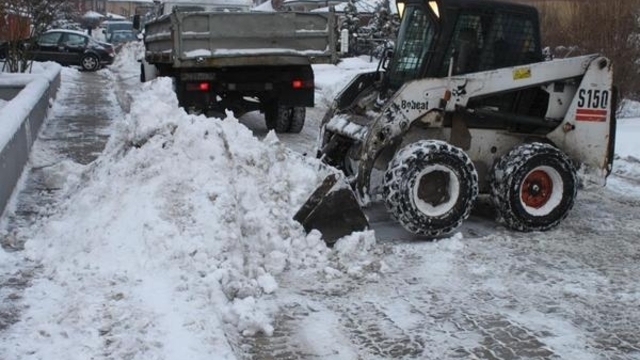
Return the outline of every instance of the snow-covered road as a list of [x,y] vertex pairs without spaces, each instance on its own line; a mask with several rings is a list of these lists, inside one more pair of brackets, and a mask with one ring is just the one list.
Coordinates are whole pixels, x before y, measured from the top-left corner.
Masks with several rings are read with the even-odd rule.
[[[178,108],[170,82],[162,79],[145,86],[138,84],[134,51],[124,50],[112,68],[92,75],[66,69],[55,111],[74,113],[73,94],[93,75],[105,83],[103,95],[91,106],[111,104],[103,116],[112,121],[110,141],[99,159],[88,165],[62,160],[52,175],[58,190],[54,204],[35,212],[37,221],[7,230],[7,213],[0,223],[0,238],[26,242],[24,251],[0,254],[0,297],[11,300],[11,307],[0,307],[0,335],[0,359],[399,359],[640,359],[640,177],[639,119],[621,119],[618,134],[618,157],[607,187],[581,189],[575,208],[558,228],[544,233],[517,233],[494,222],[490,207],[481,200],[473,214],[452,237],[428,242],[409,234],[389,219],[381,205],[366,209],[374,231],[355,234],[327,249],[316,232],[308,235],[290,217],[322,177],[313,158],[318,124],[330,100],[354,73],[376,65],[350,58],[338,67],[323,65],[314,68],[318,88],[316,109],[309,109],[303,134],[275,136],[267,133],[262,115],[253,112],[239,119],[217,120],[188,115]],[[59,155],[53,147],[35,146],[32,165]],[[115,108],[116,97],[124,110]]]

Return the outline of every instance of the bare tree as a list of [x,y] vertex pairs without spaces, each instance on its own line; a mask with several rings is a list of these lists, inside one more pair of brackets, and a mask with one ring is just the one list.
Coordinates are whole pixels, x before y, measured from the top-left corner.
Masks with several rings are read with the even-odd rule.
[[614,85],[618,87],[621,97],[632,99],[640,99],[640,68],[638,64],[640,57],[640,0],[599,0],[581,1],[574,0],[570,1],[533,1],[540,11],[540,16],[543,38],[543,43],[553,49],[563,46],[567,47],[571,46],[577,53],[601,53],[611,59],[614,65]]

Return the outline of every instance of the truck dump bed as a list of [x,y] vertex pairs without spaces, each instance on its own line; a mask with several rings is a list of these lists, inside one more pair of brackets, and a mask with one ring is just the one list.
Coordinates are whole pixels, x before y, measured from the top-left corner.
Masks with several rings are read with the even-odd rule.
[[149,63],[162,64],[170,64],[175,68],[189,68],[260,65],[280,65],[314,63],[335,63],[337,59],[336,49],[335,18],[333,13],[259,12],[173,12],[145,24],[145,58]]

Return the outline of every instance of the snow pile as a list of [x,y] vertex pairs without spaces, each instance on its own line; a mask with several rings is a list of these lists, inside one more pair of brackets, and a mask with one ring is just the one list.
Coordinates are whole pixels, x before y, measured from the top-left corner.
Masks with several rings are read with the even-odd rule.
[[55,63],[48,62],[34,67],[34,73],[39,75],[34,77],[33,74],[14,74],[0,73],[0,87],[5,87],[19,89],[18,93],[0,107],[0,120],[2,123],[0,127],[0,150],[4,148],[18,132],[24,123],[25,119],[29,119],[31,111],[35,108],[40,100],[46,99],[46,92],[49,88],[50,82],[57,77],[60,72],[61,66]]
[[[174,359],[210,359],[213,352],[220,358],[234,358],[223,331],[229,327],[246,335],[273,332],[270,315],[274,308],[263,296],[277,291],[279,274],[300,269],[321,273],[331,265],[330,252],[316,231],[306,235],[301,225],[292,220],[293,214],[330,170],[318,171],[319,161],[294,155],[271,133],[262,142],[230,115],[223,121],[188,114],[178,107],[170,79],[160,78],[144,85],[132,103],[130,115],[117,124],[103,155],[77,176],[69,177],[68,194],[59,212],[37,229],[24,230],[19,236],[27,237],[25,256],[43,265],[43,273],[25,293],[26,307],[22,320],[2,336],[3,352],[16,359],[30,353],[34,358],[85,359],[102,356],[133,359],[169,358]],[[360,256],[350,259],[344,251],[339,252],[342,269],[355,273],[366,265],[363,254],[376,243],[372,233],[363,233],[348,241],[350,249],[359,248],[355,243],[366,242]]]
[[[49,61],[47,62],[37,62],[33,61],[35,62],[30,63],[30,68],[23,74],[40,74],[54,70],[60,67],[57,63]],[[8,66],[4,66],[5,62],[0,60],[0,77],[3,73],[9,74]],[[23,73],[11,73],[18,75]]]
[[637,145],[637,140],[640,136],[640,118],[631,118],[629,119],[619,119],[617,125],[615,151],[615,157],[613,167],[613,172],[617,175],[635,180],[640,179],[640,149]]
[[46,61],[48,62],[33,62],[31,63],[31,67],[29,73],[34,74],[41,74],[53,71],[60,69],[60,65],[56,63],[51,61]]
[[338,94],[357,74],[367,72],[375,71],[378,63],[377,58],[370,62],[368,56],[364,56],[357,58],[343,58],[338,65],[322,64],[315,64],[313,67],[315,82],[317,107],[328,108],[333,100]]
[[126,112],[129,112],[132,100],[132,95],[139,92],[141,84],[140,81],[140,64],[138,61],[144,57],[144,44],[141,42],[131,42],[125,43],[116,55],[113,64],[104,69],[99,70],[100,74],[113,80],[115,87],[115,94],[122,109]]
[[139,62],[144,56],[144,43],[141,41],[132,41],[123,44],[116,56],[113,63],[109,67],[117,70],[118,75],[140,75],[140,69]]
[[618,119],[631,118],[635,118],[640,117],[640,102],[627,99],[624,99],[621,103],[618,110],[616,115]]
[[624,99],[617,114],[617,125],[615,149],[615,155],[613,167],[613,173],[621,177],[637,181],[640,177],[640,147],[637,146],[637,140],[640,136],[640,102]]
[[[0,271],[5,272],[11,267],[9,266],[8,266],[10,261],[12,260],[12,257],[10,253],[7,253],[0,245]],[[14,264],[10,264],[12,267],[13,265]]]
[[379,280],[380,274],[385,273],[387,269],[387,265],[381,259],[380,252],[384,249],[377,246],[375,235],[373,231],[366,231],[359,233],[354,233],[339,240],[334,247],[334,251],[331,255],[332,263],[324,269],[327,279],[329,279],[347,274],[351,277],[371,281],[375,281]]

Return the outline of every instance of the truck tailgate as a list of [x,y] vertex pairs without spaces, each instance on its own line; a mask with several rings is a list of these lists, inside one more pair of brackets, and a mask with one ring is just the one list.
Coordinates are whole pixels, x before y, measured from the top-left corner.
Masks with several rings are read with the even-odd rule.
[[156,62],[171,62],[177,67],[237,66],[260,64],[297,64],[312,62],[328,63],[336,61],[335,36],[335,18],[333,13],[260,12],[233,13],[213,12],[175,12],[146,24],[145,42],[147,59]]

